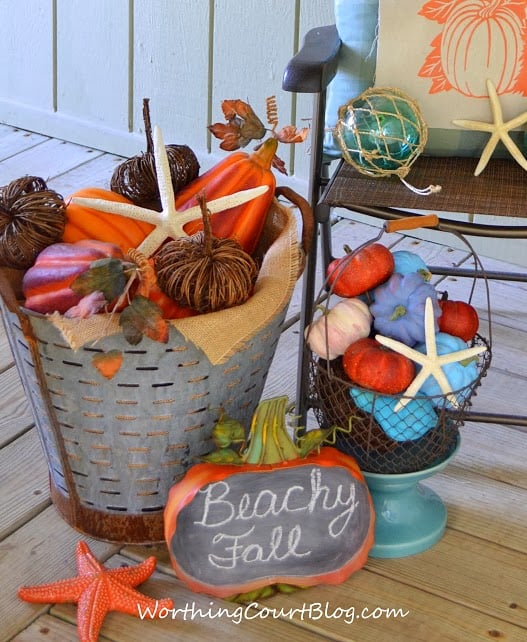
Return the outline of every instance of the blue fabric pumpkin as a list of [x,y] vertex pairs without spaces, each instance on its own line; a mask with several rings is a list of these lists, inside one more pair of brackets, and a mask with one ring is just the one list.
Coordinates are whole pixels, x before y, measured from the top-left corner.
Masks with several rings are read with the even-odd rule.
[[394,272],[404,275],[411,273],[417,273],[421,276],[423,280],[427,282],[431,280],[432,275],[423,259],[415,253],[404,250],[393,251],[394,263],[395,265]]
[[369,391],[351,387],[350,394],[357,407],[365,412],[371,414],[382,429],[390,438],[398,442],[414,440],[418,439],[437,425],[438,417],[430,400],[424,397],[419,397],[412,399],[396,413],[394,409],[399,400],[398,397],[379,395]]
[[410,346],[425,340],[425,330],[424,323],[426,298],[432,298],[436,332],[438,330],[437,321],[441,313],[436,291],[433,285],[426,283],[418,273],[415,272],[403,275],[395,272],[385,283],[374,289],[374,303],[369,307],[374,319],[374,327],[379,334],[398,340]]
[[[475,381],[478,375],[477,358],[473,358],[466,361],[456,362],[443,365],[442,369],[451,387],[455,394],[458,403],[463,403],[465,399],[470,396],[470,390],[469,386]],[[436,333],[436,339],[437,355],[443,355],[466,349],[468,345],[466,342],[459,338],[446,333]],[[435,406],[440,406],[444,403],[440,387],[436,380],[433,376],[429,376],[420,388],[419,394],[428,395]],[[426,355],[426,345],[423,343],[415,346],[415,349]],[[446,402],[447,407],[451,407],[451,402]]]

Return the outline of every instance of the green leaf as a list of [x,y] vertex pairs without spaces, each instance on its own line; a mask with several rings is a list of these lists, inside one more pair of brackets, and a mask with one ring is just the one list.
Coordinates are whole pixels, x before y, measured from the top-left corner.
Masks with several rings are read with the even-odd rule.
[[127,280],[122,262],[118,259],[112,258],[103,258],[92,262],[87,270],[78,276],[72,283],[70,287],[76,293],[84,296],[96,291],[101,291],[107,301],[111,302],[124,292],[126,286]]
[[122,328],[126,340],[131,344],[136,345],[146,336],[151,339],[163,343],[168,343],[168,325],[162,316],[162,312],[159,306],[145,297],[137,295],[127,307],[121,313],[119,322]]

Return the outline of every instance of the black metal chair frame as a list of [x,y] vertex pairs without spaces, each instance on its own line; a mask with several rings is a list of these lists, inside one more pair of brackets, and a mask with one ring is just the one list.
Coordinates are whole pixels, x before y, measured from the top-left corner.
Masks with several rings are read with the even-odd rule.
[[[300,314],[300,342],[296,407],[301,422],[305,421],[309,409],[308,382],[310,354],[303,339],[305,329],[311,321],[314,309],[315,287],[317,265],[318,245],[320,240],[323,272],[332,259],[330,211],[336,205],[378,219],[389,221],[408,217],[408,212],[400,209],[353,203],[353,193],[344,202],[332,203],[327,198],[333,183],[343,166],[343,161],[339,161],[335,172],[330,178],[330,161],[324,158],[323,147],[325,124],[326,90],[336,73],[341,42],[335,24],[311,29],[305,36],[301,49],[289,62],[284,73],[282,86],[285,91],[313,94],[313,108],[311,130],[311,156],[308,199],[313,209],[316,229],[309,252],[303,279],[302,306]],[[489,225],[470,223],[440,217],[435,229],[467,235],[497,238],[527,238],[527,226]],[[466,420],[482,422],[527,426],[527,416],[469,412]],[[518,270],[514,272],[486,272],[486,278],[527,282],[527,274]],[[474,276],[471,270],[430,266],[430,270],[437,274],[460,276]]]

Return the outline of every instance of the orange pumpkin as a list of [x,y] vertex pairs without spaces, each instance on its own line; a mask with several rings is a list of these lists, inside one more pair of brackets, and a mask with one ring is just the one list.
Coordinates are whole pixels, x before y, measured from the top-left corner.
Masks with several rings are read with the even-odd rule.
[[[176,196],[175,204],[178,211],[183,211],[197,205],[197,196],[204,191],[207,201],[233,194],[239,191],[266,185],[270,188],[266,193],[242,205],[212,214],[210,218],[213,235],[217,238],[235,238],[247,253],[252,254],[257,245],[266,220],[267,214],[275,193],[276,180],[271,167],[278,143],[275,138],[268,138],[259,149],[251,154],[244,152],[234,152],[182,189]],[[186,223],[182,229],[190,236],[203,229],[202,217]]]
[[222,414],[211,435],[219,449],[205,457],[207,463],[194,464],[170,490],[164,514],[165,536],[171,562],[178,577],[194,591],[243,602],[268,595],[274,591],[342,582],[364,565],[373,542],[375,517],[373,503],[363,476],[355,460],[334,448],[320,445],[330,431],[316,430],[308,431],[295,443],[289,435],[285,420],[287,397],[262,400],[253,415],[248,446],[241,456],[228,446],[245,441],[244,426],[233,418]]
[[101,212],[72,202],[72,197],[99,199],[135,205],[132,201],[115,192],[99,188],[90,187],[79,190],[66,199],[66,222],[63,237],[63,242],[74,243],[82,239],[93,239],[113,243],[120,247],[124,254],[131,248],[136,248],[153,229],[152,224],[113,214]]
[[359,249],[356,253],[348,252],[343,256],[335,259],[330,263],[327,269],[328,284],[332,287],[333,293],[340,297],[349,298],[358,296],[386,281],[393,274],[395,265],[393,255],[389,249],[377,242]]
[[411,383],[415,375],[415,365],[409,358],[403,355],[383,346],[373,338],[366,337],[357,340],[348,347],[343,356],[343,367],[347,375],[352,382],[364,388],[385,394],[395,394],[403,392]]

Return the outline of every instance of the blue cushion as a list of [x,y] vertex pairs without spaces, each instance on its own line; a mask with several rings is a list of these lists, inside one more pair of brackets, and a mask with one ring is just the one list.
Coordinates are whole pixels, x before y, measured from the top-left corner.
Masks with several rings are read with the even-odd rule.
[[[328,159],[340,157],[341,153],[333,138],[332,132],[337,120],[339,107],[347,103],[368,88],[374,85],[377,52],[376,41],[378,18],[379,0],[335,0],[335,23],[342,42],[337,74],[328,87],[326,109],[326,129],[324,139],[324,154]],[[464,130],[454,127],[450,129],[442,129],[428,128],[428,141],[424,153],[433,156],[456,156],[479,157],[488,139],[488,133]],[[523,143],[523,132],[510,132],[512,136],[521,147]],[[509,156],[501,143],[493,156]]]
[[340,156],[340,151],[333,138],[332,130],[336,125],[339,107],[347,103],[351,99],[358,95],[373,84],[376,64],[376,46],[375,37],[377,29],[379,0],[335,0],[335,22],[342,42],[337,73],[328,90],[326,108],[326,130],[324,140],[324,154],[332,159]]

